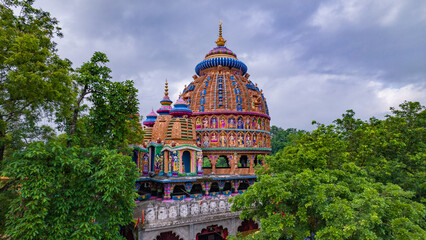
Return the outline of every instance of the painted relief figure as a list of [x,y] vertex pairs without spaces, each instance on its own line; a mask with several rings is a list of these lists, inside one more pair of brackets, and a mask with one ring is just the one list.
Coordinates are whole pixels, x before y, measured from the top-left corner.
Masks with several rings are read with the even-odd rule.
[[178,172],[178,158],[177,154],[174,153],[173,156],[173,170],[174,172]]
[[211,128],[218,128],[218,122],[216,117],[212,117],[211,120]]
[[259,118],[257,122],[257,129],[260,130],[261,128],[261,119]]
[[226,147],[227,142],[225,133],[222,132],[219,139],[220,145],[222,147]]
[[245,129],[250,129],[250,123],[251,125],[250,118],[247,118],[246,121],[245,125]]
[[251,138],[250,134],[247,134],[246,139],[246,147],[251,147]]
[[244,123],[242,117],[239,117],[237,123],[237,128],[240,129],[244,129]]
[[199,147],[201,147],[201,134],[197,134],[196,145]]
[[236,125],[235,120],[235,119],[231,117],[230,119],[229,117],[229,122],[228,126],[230,129],[234,129]]
[[155,158],[155,170],[157,170],[161,171],[162,169],[162,159],[160,155],[156,155]]
[[266,130],[265,127],[265,120],[262,120],[262,130]]
[[224,117],[222,117],[220,121],[220,127],[223,129],[227,128],[226,127],[226,121]]
[[252,123],[252,129],[256,129],[256,118],[253,118]]
[[208,128],[209,122],[208,118],[207,117],[203,119],[203,128],[206,129]]
[[202,127],[200,118],[197,118],[196,121],[196,129],[201,129]]
[[258,137],[259,147],[265,147],[263,146],[262,145],[262,136],[261,133]]
[[236,138],[234,133],[231,133],[229,137],[229,146],[231,147],[235,147],[236,145]]
[[256,140],[256,134],[254,134],[252,140],[253,147],[257,147],[257,140],[256,142],[257,138]]
[[168,172],[172,172],[174,170],[172,169],[173,163],[172,152],[169,152],[168,157]]
[[203,147],[207,148],[208,146],[209,148],[209,137],[208,133],[204,133],[203,138]]
[[218,142],[218,136],[216,132],[213,132],[211,135],[211,142]]
[[244,135],[243,133],[239,133],[238,135],[237,144],[238,142],[238,147],[244,147]]
[[263,147],[266,147],[266,136],[264,136],[263,139]]
[[149,156],[148,158],[148,153],[145,153],[143,157],[143,171],[147,173],[149,171],[148,168],[149,161],[148,160]]

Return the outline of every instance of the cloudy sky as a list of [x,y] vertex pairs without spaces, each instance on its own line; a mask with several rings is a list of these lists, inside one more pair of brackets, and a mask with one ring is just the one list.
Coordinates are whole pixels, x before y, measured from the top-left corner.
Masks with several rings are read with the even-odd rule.
[[416,101],[426,104],[426,0],[357,0],[249,1],[168,1],[66,0],[38,0],[35,5],[49,12],[59,20],[65,37],[57,40],[60,55],[71,60],[76,68],[89,59],[95,50],[107,53],[115,82],[132,79],[139,90],[141,114],[145,115],[153,108],[157,110],[164,91],[164,79],[168,79],[171,98],[174,102],[185,85],[191,82],[196,64],[203,60],[205,54],[214,47],[218,34],[218,21],[223,19],[223,35],[227,42],[226,46],[237,54],[238,58],[247,64],[251,80],[262,88],[267,99],[273,124],[285,128],[313,129],[312,120],[329,124],[348,109],[353,109],[359,118],[366,119],[372,116],[383,117],[391,106],[397,106],[405,100]]

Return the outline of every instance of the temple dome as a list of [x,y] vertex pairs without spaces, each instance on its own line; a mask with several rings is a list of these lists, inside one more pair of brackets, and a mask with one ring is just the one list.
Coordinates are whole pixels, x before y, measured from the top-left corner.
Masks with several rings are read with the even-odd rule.
[[151,127],[154,125],[157,118],[157,114],[156,114],[153,109],[147,116],[147,119],[142,123],[146,126]]
[[170,111],[170,115],[174,116],[175,117],[181,117],[185,115],[192,115],[192,111],[188,108],[188,104],[180,97],[174,105],[174,106]]
[[245,114],[253,113],[255,115],[269,117],[267,103],[262,91],[249,79],[250,75],[247,72],[247,66],[241,61],[237,59],[237,55],[225,46],[226,41],[222,36],[221,24],[219,30],[219,37],[216,42],[217,46],[207,53],[204,60],[197,64],[195,68],[196,75],[194,77],[194,81],[189,84],[184,90],[182,96],[185,101],[189,103],[189,109],[195,114],[206,112],[241,112]]

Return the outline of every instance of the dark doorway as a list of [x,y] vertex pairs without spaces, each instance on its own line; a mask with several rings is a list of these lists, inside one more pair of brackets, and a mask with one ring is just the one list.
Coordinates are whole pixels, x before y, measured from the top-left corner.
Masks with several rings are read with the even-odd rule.
[[182,157],[182,162],[184,166],[184,169],[185,173],[190,173],[191,171],[191,155],[189,151],[184,151]]
[[155,147],[151,147],[149,148],[150,160],[150,171],[155,171]]

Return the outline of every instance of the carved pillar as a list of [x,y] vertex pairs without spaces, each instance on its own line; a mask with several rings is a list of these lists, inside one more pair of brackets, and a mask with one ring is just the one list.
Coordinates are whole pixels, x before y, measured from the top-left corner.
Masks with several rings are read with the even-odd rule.
[[216,165],[218,157],[216,156],[209,156],[209,158],[211,162],[212,168],[212,172],[216,173]]
[[203,156],[201,151],[199,151],[199,153],[198,151],[196,155],[197,157],[197,175],[203,175],[202,165],[203,163]]
[[225,181],[219,181],[218,185],[219,185],[220,192],[222,193],[223,192],[224,184],[225,186]]
[[252,155],[251,157],[250,155],[248,159],[249,163],[249,173],[252,174],[254,173],[254,160],[256,156],[257,155]]
[[203,186],[204,185],[205,194],[206,196],[209,195],[210,185],[211,187],[211,182],[204,182]]
[[168,183],[164,185],[164,194],[163,199],[166,200],[170,200],[171,198],[170,193],[171,195],[171,184]]
[[238,193],[238,189],[240,184],[240,181],[238,180],[234,180],[234,182],[235,192]]
[[178,166],[179,162],[178,158],[178,154],[176,151],[172,153],[173,169],[172,177],[173,176],[178,176]]

